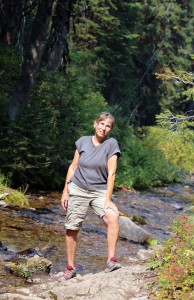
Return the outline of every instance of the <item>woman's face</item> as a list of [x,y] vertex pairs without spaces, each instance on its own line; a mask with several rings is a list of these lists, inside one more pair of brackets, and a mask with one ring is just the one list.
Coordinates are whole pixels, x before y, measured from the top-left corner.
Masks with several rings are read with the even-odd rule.
[[94,124],[95,132],[98,137],[102,139],[106,139],[106,138],[111,131],[113,126],[113,120],[111,118],[107,118],[103,120],[98,121],[100,122],[95,121]]

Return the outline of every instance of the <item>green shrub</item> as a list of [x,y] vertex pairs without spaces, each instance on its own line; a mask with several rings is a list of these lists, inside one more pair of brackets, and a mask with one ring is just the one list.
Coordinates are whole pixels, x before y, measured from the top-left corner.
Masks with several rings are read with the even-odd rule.
[[7,195],[5,202],[6,200],[6,203],[15,205],[21,207],[28,207],[29,205],[29,203],[27,197],[25,196],[25,192],[24,192],[17,190],[12,190],[14,189],[10,190],[9,191],[8,197]]
[[28,199],[25,194],[24,192],[17,190],[12,189],[2,184],[0,184],[0,194],[7,194],[3,199],[6,203],[21,207],[28,207],[29,205]]
[[0,185],[2,185],[6,183],[7,182],[7,178],[4,176],[5,175],[0,172]]
[[194,134],[193,130],[186,128],[180,131],[178,130],[174,132],[157,126],[153,126],[155,127],[150,127],[146,128],[146,136],[144,140],[146,144],[151,147],[156,147],[161,150],[165,158],[169,160],[178,170],[185,170],[193,172],[194,170]]
[[175,222],[172,228],[172,235],[170,239],[165,240],[161,249],[162,250],[157,251],[154,260],[154,264],[159,266],[157,270],[158,276],[158,280],[155,287],[157,291],[155,294],[156,298],[160,300],[163,299],[190,300],[194,299],[194,219],[185,215],[181,215]]
[[130,127],[125,134],[126,137],[121,146],[122,154],[118,165],[118,169],[116,181],[116,186],[124,185],[129,188],[134,187],[138,189],[146,189],[151,187],[155,185],[160,185],[166,183],[172,182],[176,177],[176,170],[169,160],[165,159],[165,158],[161,150],[160,150],[155,146],[148,144],[146,140],[142,139],[134,134],[132,129]]
[[0,194],[6,194],[4,198],[2,199],[4,199],[6,203],[15,205],[20,207],[29,206],[29,203],[27,198],[25,195],[25,191],[21,191],[12,189],[9,187],[8,182],[10,185],[10,181],[1,173],[0,174]]
[[[143,128],[138,134],[135,135],[132,128],[127,128],[122,137],[121,145],[122,155],[119,162],[116,183],[117,186],[125,185],[129,188],[134,187],[138,189],[146,189],[154,186],[166,184],[175,181],[179,182],[185,173],[192,172],[194,171],[194,132],[186,127],[183,131],[173,132],[157,126]],[[118,135],[118,140],[120,139]]]

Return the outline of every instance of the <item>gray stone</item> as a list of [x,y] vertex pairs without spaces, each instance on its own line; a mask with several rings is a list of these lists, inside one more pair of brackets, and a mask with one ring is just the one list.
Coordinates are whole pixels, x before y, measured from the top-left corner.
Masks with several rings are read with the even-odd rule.
[[[4,198],[10,194],[8,193],[2,193],[4,194],[0,194],[0,199]],[[3,200],[2,202],[4,202]]]
[[177,203],[173,203],[169,204],[173,207],[174,207],[178,210],[183,210],[184,207],[181,205]]
[[142,243],[146,242],[150,237],[150,234],[145,230],[140,227],[133,222],[127,217],[123,216],[120,216],[119,219],[119,223],[120,227],[119,232],[119,237],[127,239],[135,242]]
[[189,206],[184,209],[183,213],[185,213],[189,215],[194,215],[194,206],[192,205],[193,206]]
[[[5,207],[9,206],[8,205],[5,201],[1,200],[0,202],[0,206]],[[0,197],[1,196],[3,195],[0,195]],[[2,198],[3,197],[1,197],[1,198]]]
[[150,270],[147,275],[147,266],[141,265],[137,262],[135,265],[123,267],[113,272],[106,273],[103,271],[99,273],[85,275],[80,278],[79,276],[69,280],[62,281],[56,276],[51,277],[42,284],[33,284],[25,289],[20,287],[14,289],[13,293],[7,293],[0,295],[0,300],[44,300],[51,300],[55,299],[60,300],[92,300],[121,300],[125,299],[144,300],[148,300],[145,280],[149,280]]
[[17,291],[18,292],[19,292],[24,295],[29,295],[30,293],[30,289],[28,288],[20,287],[22,288],[18,288]]
[[148,259],[148,258],[152,258],[154,256],[154,252],[155,251],[151,250],[140,249],[137,254],[137,258],[144,261]]
[[148,300],[149,299],[148,296],[142,296],[144,297],[131,298],[128,299],[130,300]]
[[28,295],[30,296],[25,296],[20,294],[17,294],[8,293],[0,295],[0,299],[3,300],[43,300],[43,299],[32,294]]
[[43,283],[41,278],[33,278],[32,283],[35,284],[39,284]]
[[36,266],[36,265],[40,265],[46,270],[50,270],[48,269],[52,266],[52,262],[49,260],[43,257],[41,257],[38,255],[34,255],[33,257],[27,258],[26,262],[31,265]]

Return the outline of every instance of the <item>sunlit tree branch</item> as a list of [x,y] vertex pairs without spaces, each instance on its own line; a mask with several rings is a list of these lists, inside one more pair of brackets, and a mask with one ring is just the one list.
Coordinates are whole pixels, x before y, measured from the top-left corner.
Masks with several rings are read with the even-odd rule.
[[[176,74],[169,69],[168,68],[163,71],[165,72],[161,74],[155,73],[156,77],[164,81],[170,81],[175,84],[182,84],[186,85],[186,90],[182,93],[187,96],[187,100],[189,100],[194,101],[194,74],[190,72],[181,71],[177,71],[177,73]],[[171,112],[169,110],[157,116],[157,120],[158,124],[163,125],[161,126],[167,127],[171,130],[176,130],[181,127],[189,126],[193,126],[194,118],[194,111],[192,110],[188,111],[183,115],[175,115]]]

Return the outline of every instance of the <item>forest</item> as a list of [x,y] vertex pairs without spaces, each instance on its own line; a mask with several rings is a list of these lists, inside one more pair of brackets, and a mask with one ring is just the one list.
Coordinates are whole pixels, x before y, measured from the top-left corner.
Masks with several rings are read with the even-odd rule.
[[75,150],[75,142],[80,136],[93,133],[93,121],[100,111],[109,111],[116,117],[116,126],[112,135],[118,140],[122,153],[119,163],[116,181],[116,186],[143,189],[178,181],[187,174],[192,174],[194,167],[194,142],[193,121],[194,109],[193,86],[194,6],[193,0],[125,0],[66,0],[2,0],[0,10],[0,126],[0,161],[1,183],[6,182],[15,187],[43,187],[49,189],[60,189],[63,185],[66,171]]

